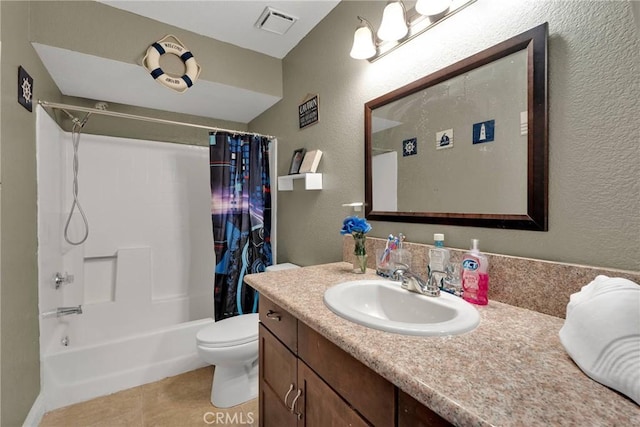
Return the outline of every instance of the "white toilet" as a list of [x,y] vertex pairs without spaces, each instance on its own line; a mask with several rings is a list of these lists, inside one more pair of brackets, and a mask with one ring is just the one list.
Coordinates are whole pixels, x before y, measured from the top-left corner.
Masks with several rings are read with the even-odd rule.
[[218,408],[226,408],[240,404],[257,397],[258,393],[258,313],[252,313],[233,317],[221,320],[198,331],[196,336],[198,353],[202,360],[215,366],[211,395],[211,403]]
[[[198,353],[202,360],[215,366],[211,395],[211,403],[218,408],[226,408],[238,405],[250,400],[255,399],[258,395],[258,326],[259,318],[257,313],[241,315],[221,320],[198,331],[196,337]],[[294,264],[286,263],[267,267],[267,272],[300,267]]]

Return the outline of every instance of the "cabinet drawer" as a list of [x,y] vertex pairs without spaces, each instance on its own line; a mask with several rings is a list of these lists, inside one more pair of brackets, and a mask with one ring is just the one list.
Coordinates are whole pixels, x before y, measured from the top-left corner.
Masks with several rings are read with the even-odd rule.
[[277,305],[268,299],[260,295],[259,302],[259,321],[266,327],[283,343],[295,354],[297,353],[297,319]]
[[395,426],[395,413],[396,390],[395,386],[300,321],[298,328],[298,355],[312,369],[353,407],[372,424],[378,426]]

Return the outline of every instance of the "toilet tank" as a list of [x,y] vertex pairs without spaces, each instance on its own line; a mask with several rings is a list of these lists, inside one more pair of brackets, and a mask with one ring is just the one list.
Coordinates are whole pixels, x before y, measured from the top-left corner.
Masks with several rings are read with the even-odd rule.
[[269,272],[284,270],[292,269],[297,268],[301,268],[298,265],[290,263],[283,263],[281,264],[276,264],[266,267],[266,271]]

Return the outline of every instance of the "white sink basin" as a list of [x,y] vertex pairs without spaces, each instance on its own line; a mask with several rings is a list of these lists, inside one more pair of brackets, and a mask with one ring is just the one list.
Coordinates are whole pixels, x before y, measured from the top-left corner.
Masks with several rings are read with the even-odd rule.
[[324,295],[324,301],[328,308],[338,315],[353,322],[376,329],[400,334],[426,336],[439,336],[461,334],[475,329],[480,321],[479,312],[469,303],[460,298],[444,292],[438,297],[428,297],[401,288],[400,282],[385,280],[360,280],[341,283],[327,290]]

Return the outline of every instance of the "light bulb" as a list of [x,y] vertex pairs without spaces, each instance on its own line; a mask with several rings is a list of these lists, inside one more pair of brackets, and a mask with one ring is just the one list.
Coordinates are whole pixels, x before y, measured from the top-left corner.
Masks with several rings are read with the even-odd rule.
[[443,13],[448,10],[451,4],[452,0],[418,0],[415,6],[415,10],[422,15],[429,16],[434,16],[439,15]]
[[367,59],[373,57],[376,53],[376,48],[373,39],[373,31],[364,23],[355,30],[353,45],[350,54],[351,57],[355,59]]
[[388,3],[385,7],[381,24],[377,34],[380,39],[384,41],[396,41],[401,39],[408,33],[408,27],[406,21],[405,10],[403,4],[399,1],[394,1]]

